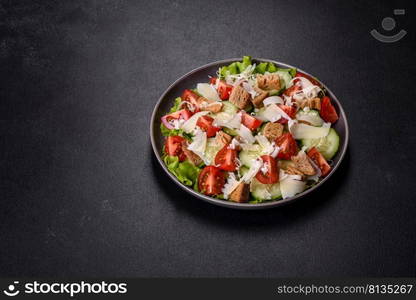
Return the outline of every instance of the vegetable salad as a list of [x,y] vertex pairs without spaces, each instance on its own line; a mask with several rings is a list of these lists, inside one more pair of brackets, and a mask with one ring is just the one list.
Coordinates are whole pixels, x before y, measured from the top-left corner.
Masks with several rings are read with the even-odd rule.
[[161,118],[161,132],[166,137],[163,158],[168,169],[182,183],[203,194],[229,201],[244,203],[258,203],[288,198],[305,191],[331,172],[331,160],[339,149],[339,136],[331,125],[338,121],[338,114],[325,90],[316,79],[295,69],[283,69],[270,62],[253,63],[249,56],[245,56],[242,60],[220,68],[215,76],[207,78],[207,82],[198,83],[194,89],[187,89],[174,102],[170,112]]

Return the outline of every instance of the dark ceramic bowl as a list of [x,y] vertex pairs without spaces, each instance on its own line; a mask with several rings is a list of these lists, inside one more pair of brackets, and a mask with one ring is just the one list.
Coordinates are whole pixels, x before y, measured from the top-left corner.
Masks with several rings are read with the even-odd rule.
[[[273,201],[255,204],[243,203],[237,203],[218,199],[201,194],[179,182],[175,176],[169,172],[161,158],[164,141],[164,137],[161,133],[160,128],[161,122],[160,120],[162,116],[169,112],[175,98],[181,95],[183,90],[195,87],[197,83],[208,81],[208,75],[214,76],[219,67],[241,60],[241,58],[236,59],[228,59],[211,63],[197,68],[186,74],[174,82],[162,95],[156,104],[151,118],[150,131],[150,136],[153,149],[158,161],[163,169],[174,182],[182,189],[200,199],[221,206],[239,209],[262,209],[275,207],[292,202],[299,198],[304,197],[325,183],[334,173],[340,164],[345,154],[347,147],[349,134],[348,125],[345,113],[338,99],[326,85],[322,84],[326,89],[339,115],[339,119],[332,127],[336,130],[340,137],[340,146],[339,150],[333,159],[332,170],[328,175],[314,186],[293,197],[282,200]],[[272,62],[279,67],[288,68],[294,68],[293,66],[267,59],[253,59],[254,63],[263,62]],[[307,74],[304,70],[298,69],[300,71]]]

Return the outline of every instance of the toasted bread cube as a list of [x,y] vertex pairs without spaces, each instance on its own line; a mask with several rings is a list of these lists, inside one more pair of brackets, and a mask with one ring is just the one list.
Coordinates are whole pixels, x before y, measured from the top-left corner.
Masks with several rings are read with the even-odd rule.
[[229,98],[229,101],[235,105],[240,109],[244,109],[250,104],[251,98],[250,94],[242,87],[240,86],[235,86],[232,91]]
[[251,100],[253,104],[256,108],[264,107],[263,100],[268,97],[268,93],[267,91],[263,91],[258,94],[260,95],[255,96],[254,99]]
[[291,159],[295,164],[296,169],[297,169],[306,175],[312,175],[316,174],[316,172],[314,168],[310,162],[305,152],[299,152],[296,156],[292,156]]
[[283,125],[279,123],[274,123],[270,122],[266,124],[263,129],[263,134],[268,140],[273,141],[277,138],[281,136],[283,132],[284,127]]
[[263,75],[259,74],[256,79],[257,84],[258,88],[265,90],[281,90],[280,77],[278,74],[267,74]]
[[240,183],[230,195],[229,199],[234,202],[243,203],[248,202],[249,198],[250,189],[249,184],[243,183],[244,182]]
[[232,138],[231,136],[222,131],[218,131],[216,135],[215,140],[216,144],[221,145],[221,147],[223,147],[227,145],[231,142]]
[[188,143],[187,141],[183,141],[182,144],[182,150],[184,153],[187,159],[195,165],[197,166],[201,164],[202,163],[202,159],[196,154],[190,150],[188,148]]
[[221,111],[223,103],[219,102],[205,98],[206,97],[199,97],[197,100],[198,105],[202,111],[210,111],[214,113]]
[[302,109],[303,108],[307,107],[311,109],[321,110],[321,99],[317,97],[316,98],[304,100],[301,104]]
[[287,174],[294,175],[298,175],[303,176],[304,174],[302,172],[292,165],[288,165],[285,171]]

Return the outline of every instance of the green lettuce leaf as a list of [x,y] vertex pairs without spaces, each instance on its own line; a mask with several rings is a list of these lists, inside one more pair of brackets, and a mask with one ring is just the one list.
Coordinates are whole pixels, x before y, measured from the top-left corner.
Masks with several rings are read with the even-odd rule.
[[194,189],[197,184],[197,181],[200,170],[199,168],[188,161],[179,162],[179,158],[175,156],[165,156],[163,159],[168,169],[171,173],[177,177],[180,182],[188,186],[192,186]]

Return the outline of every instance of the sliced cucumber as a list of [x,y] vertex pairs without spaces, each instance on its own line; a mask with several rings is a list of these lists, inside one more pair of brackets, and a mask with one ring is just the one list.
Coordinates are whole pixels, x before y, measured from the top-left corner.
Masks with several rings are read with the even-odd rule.
[[289,71],[283,70],[278,70],[276,73],[279,75],[282,80],[281,79],[281,83],[283,80],[284,88],[287,88],[291,86],[290,81],[292,80],[292,76],[290,75]]
[[219,150],[221,150],[221,146],[215,142],[215,138],[208,138],[207,141],[205,152],[205,156],[206,158],[209,162],[211,165],[214,161],[215,157]]
[[240,167],[239,172],[241,176],[244,176],[249,170],[249,168],[245,166],[241,166],[243,167]]
[[273,200],[280,198],[282,195],[280,189],[280,185],[279,183],[271,184],[264,184],[260,183],[257,179],[253,178],[250,185],[250,190],[252,194],[252,195],[256,200],[260,200],[264,201]]
[[305,111],[303,110],[299,110],[299,111],[296,115],[296,119],[308,122],[309,123],[313,126],[321,127],[322,126],[324,122],[320,116],[318,111],[314,110]]
[[339,148],[339,137],[335,129],[331,128],[327,136],[322,138],[314,139],[302,139],[301,142],[302,146],[307,146],[309,150],[311,147],[316,147],[319,152],[328,160],[332,158],[335,155]]
[[223,104],[222,109],[221,111],[224,112],[229,113],[227,114],[233,115],[237,113],[238,111],[238,107],[231,103],[232,102],[226,101],[222,101],[221,103]]
[[232,136],[237,136],[238,134],[239,133],[235,130],[225,127],[223,127],[223,131],[228,134]]
[[253,150],[242,150],[239,155],[239,159],[244,166],[251,167],[253,163],[253,162],[257,157],[261,156],[262,150],[261,146],[259,145],[253,145]]

